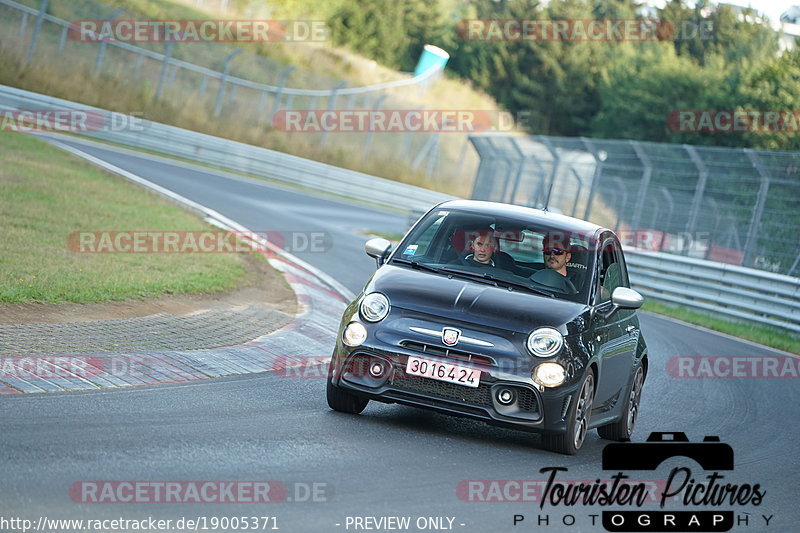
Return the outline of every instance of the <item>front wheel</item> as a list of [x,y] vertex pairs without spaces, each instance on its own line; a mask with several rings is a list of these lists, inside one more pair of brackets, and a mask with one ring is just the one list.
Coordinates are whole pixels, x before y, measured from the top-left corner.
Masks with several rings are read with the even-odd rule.
[[369,400],[348,392],[334,385],[329,375],[327,382],[327,401],[330,408],[336,411],[352,414],[358,414],[362,412],[368,404]]
[[624,414],[618,421],[598,428],[599,436],[605,439],[617,441],[626,441],[630,440],[635,424],[638,419],[641,396],[644,380],[644,369],[639,365],[631,384]]
[[575,400],[570,407],[567,419],[567,430],[564,434],[549,435],[542,435],[543,446],[549,450],[568,455],[575,455],[584,443],[589,427],[594,394],[594,377],[592,372],[588,371],[582,382]]

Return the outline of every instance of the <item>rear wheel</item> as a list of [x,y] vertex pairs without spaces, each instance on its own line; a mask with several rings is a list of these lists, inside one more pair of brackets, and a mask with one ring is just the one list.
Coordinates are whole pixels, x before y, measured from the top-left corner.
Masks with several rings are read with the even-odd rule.
[[365,398],[360,397],[334,385],[330,375],[327,381],[327,401],[330,408],[336,411],[352,414],[358,414],[362,412],[368,404],[369,400]]
[[639,366],[631,383],[624,414],[618,421],[598,428],[599,436],[605,439],[617,441],[625,441],[630,440],[635,424],[638,419],[639,409],[641,396],[644,380],[644,371],[642,366]]
[[594,394],[594,377],[591,371],[588,371],[582,382],[577,395],[569,410],[566,433],[551,435],[544,434],[542,438],[543,445],[546,449],[563,454],[572,455],[576,454],[583,444],[588,431]]

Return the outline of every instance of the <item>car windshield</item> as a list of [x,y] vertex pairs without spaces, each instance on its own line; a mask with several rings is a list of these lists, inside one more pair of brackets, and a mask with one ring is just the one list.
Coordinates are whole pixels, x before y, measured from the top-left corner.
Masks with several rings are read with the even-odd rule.
[[591,236],[562,228],[548,227],[523,219],[448,209],[438,209],[428,214],[400,244],[392,257],[391,264],[452,276],[555,298],[585,303],[589,300],[589,287],[594,264],[590,244]]

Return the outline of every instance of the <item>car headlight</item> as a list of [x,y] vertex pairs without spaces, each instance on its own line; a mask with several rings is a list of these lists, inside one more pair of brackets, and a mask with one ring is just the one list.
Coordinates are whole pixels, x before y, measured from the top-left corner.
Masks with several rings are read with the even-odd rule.
[[353,347],[361,345],[366,340],[367,332],[363,324],[356,322],[350,322],[346,327],[343,334],[343,342],[347,345]]
[[377,322],[385,318],[389,312],[390,306],[387,297],[380,293],[371,293],[364,297],[360,305],[360,312],[363,319],[369,322]]
[[565,382],[565,370],[563,366],[557,363],[551,362],[544,362],[535,367],[532,373],[532,379],[537,383],[545,387],[555,387]]
[[558,353],[561,349],[563,345],[563,337],[560,332],[552,328],[539,328],[531,333],[527,340],[527,347],[532,354],[539,357],[550,357]]

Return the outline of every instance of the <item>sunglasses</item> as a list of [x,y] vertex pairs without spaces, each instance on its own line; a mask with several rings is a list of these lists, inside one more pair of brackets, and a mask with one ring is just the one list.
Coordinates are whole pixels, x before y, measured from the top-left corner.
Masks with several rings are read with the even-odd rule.
[[559,256],[565,254],[566,250],[554,248],[548,248],[543,250],[544,255],[555,255]]

